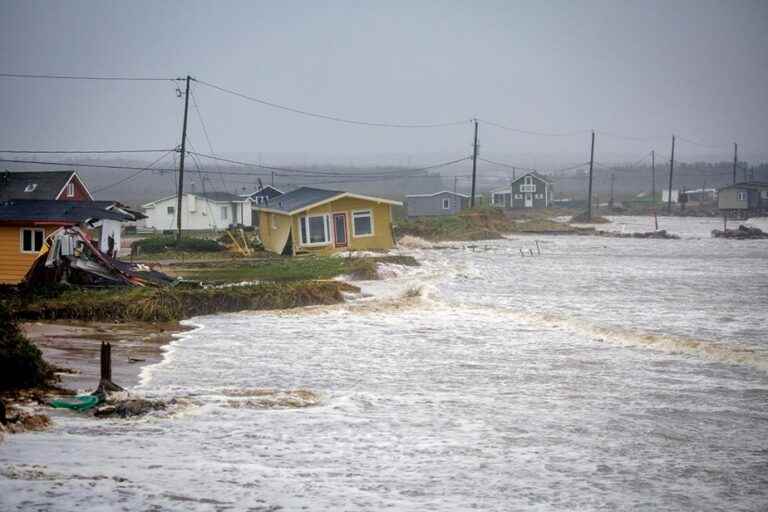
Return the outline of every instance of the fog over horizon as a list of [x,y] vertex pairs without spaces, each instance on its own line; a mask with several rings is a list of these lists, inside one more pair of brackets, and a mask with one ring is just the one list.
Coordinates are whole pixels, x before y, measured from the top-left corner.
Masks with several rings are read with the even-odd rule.
[[[597,130],[596,159],[607,166],[643,160],[654,148],[660,168],[669,157],[672,134],[677,134],[676,161],[732,161],[734,141],[739,144],[739,160],[754,165],[768,160],[768,3],[760,1],[586,2],[391,2],[376,4],[295,2],[288,4],[243,2],[14,2],[0,1],[0,73],[173,78],[194,76],[188,131],[191,150],[271,165],[367,167],[372,166],[417,167],[469,156],[472,150],[472,117],[480,120],[480,157],[548,171],[588,161],[590,129]],[[179,145],[183,110],[178,81],[121,81],[0,78],[0,150],[170,149]],[[458,123],[450,126],[423,128],[366,126],[307,116],[244,99],[205,84],[213,84],[257,99],[319,114],[372,123],[415,124]],[[26,159],[85,162],[85,157],[36,154]],[[443,172],[447,175],[466,173],[471,165],[464,161]],[[130,155],[134,161],[153,161],[156,155]]]

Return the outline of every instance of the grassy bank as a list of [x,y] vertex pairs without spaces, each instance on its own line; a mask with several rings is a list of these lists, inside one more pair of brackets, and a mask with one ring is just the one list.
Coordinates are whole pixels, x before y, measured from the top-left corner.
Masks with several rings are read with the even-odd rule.
[[65,291],[54,297],[35,297],[20,301],[13,305],[13,312],[18,320],[46,320],[67,319],[112,322],[136,321],[165,322],[176,321],[200,315],[248,310],[283,309],[312,305],[333,304],[343,301],[342,292],[359,290],[345,283],[333,281],[306,281],[280,284],[274,283],[263,283],[249,286],[205,289],[175,289],[121,288],[98,290],[77,290]]
[[497,208],[484,208],[482,209],[466,210],[455,216],[433,217],[424,217],[402,220],[397,227],[397,233],[398,237],[409,235],[432,241],[469,241],[499,239],[505,234],[523,233],[540,234],[553,233],[557,234],[582,232],[585,228],[579,228],[560,222],[556,222],[549,217],[556,213],[543,211],[525,212],[506,212]]
[[314,256],[310,257],[281,258],[257,260],[235,260],[224,262],[188,262],[183,265],[161,270],[186,279],[220,283],[233,283],[247,281],[260,281],[287,282],[316,279],[329,279],[342,275],[349,275],[357,279],[374,279],[378,277],[376,269],[378,263],[393,263],[412,266],[419,265],[414,258],[406,256],[349,257],[333,257]]

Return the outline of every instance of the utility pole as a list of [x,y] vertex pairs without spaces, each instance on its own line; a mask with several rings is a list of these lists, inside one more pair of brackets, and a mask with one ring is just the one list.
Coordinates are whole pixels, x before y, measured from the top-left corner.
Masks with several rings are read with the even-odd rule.
[[610,191],[609,208],[613,210],[614,202],[614,191],[615,173],[611,173],[611,184]]
[[593,176],[594,150],[595,136],[594,129],[591,134],[590,166],[589,167],[588,192],[587,220],[590,221],[592,217],[592,198]]
[[733,184],[737,183],[736,182],[736,177],[737,167],[738,157],[737,155],[738,147],[737,143],[734,143],[734,153],[733,170],[733,174],[732,178],[733,180]]
[[658,231],[658,223],[657,210],[656,208],[657,204],[655,192],[655,150],[651,150],[652,164],[652,187],[651,192],[653,204],[653,212],[654,216],[655,230]]
[[458,193],[457,192],[457,188],[458,176],[454,176],[454,194]]
[[180,155],[179,170],[179,181],[177,193],[177,242],[181,240],[182,232],[182,207],[183,189],[184,167],[186,148],[186,140],[187,124],[189,100],[190,84],[191,77],[187,74],[185,81],[186,85],[185,92],[185,103],[183,121]]
[[271,173],[271,186],[274,187],[275,183],[275,173],[273,170]]
[[513,183],[516,179],[516,167],[513,166],[512,169],[512,175]]
[[672,145],[670,163],[669,182],[668,195],[667,214],[670,215],[672,208],[672,189],[673,179],[674,163],[675,141],[675,137],[673,134],[672,139]]
[[651,194],[654,208],[656,207],[655,184],[655,150],[651,150],[652,164],[652,183]]
[[478,123],[477,119],[474,119],[474,136],[472,164],[472,181],[470,203],[470,208],[474,208],[475,204],[476,186],[476,165],[478,153]]

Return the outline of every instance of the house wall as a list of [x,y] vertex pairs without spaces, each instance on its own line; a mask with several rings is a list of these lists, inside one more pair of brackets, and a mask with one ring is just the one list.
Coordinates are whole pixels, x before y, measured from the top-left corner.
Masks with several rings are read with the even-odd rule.
[[[21,252],[21,228],[41,228],[41,226],[23,225],[5,225],[0,227],[0,284],[16,284],[21,283],[38,254],[26,253]],[[58,228],[58,226],[44,228],[46,237]]]
[[[286,215],[264,212],[260,212],[260,235],[265,249],[280,254],[290,233],[294,253],[330,254],[336,252],[351,250],[362,250],[389,249],[394,246],[391,205],[382,203],[354,198],[345,197],[290,217]],[[332,235],[329,243],[319,246],[302,246],[301,241],[299,219],[303,216],[310,215],[331,214],[334,213],[345,213],[347,221],[347,232],[348,246],[336,247]],[[352,212],[358,210],[371,210],[373,217],[373,236],[353,237],[352,232]],[[333,226],[331,222],[331,230],[333,233]],[[276,222],[273,226],[273,218]]]
[[511,188],[512,192],[511,203],[513,208],[525,208],[525,201],[526,193],[530,193],[532,201],[532,208],[546,208],[550,199],[549,195],[548,184],[544,181],[532,175],[531,183],[535,189],[531,192],[525,192],[526,188],[525,177],[522,177],[513,183]]
[[[406,198],[407,215],[410,217],[421,216],[430,216],[453,215],[461,211],[468,200],[456,195],[447,192],[432,196],[425,197],[423,196],[410,196]],[[443,205],[443,199],[449,199],[449,208],[444,210]]]
[[[721,209],[746,209],[750,208],[750,202],[751,196],[755,193],[752,191],[747,189],[735,188],[728,188],[720,191],[718,198],[718,207]],[[738,192],[743,192],[747,191],[747,200],[738,200]]]
[[67,186],[65,186],[56,199],[61,200],[89,201],[93,199],[92,198],[76,174],[70,181],[74,186],[74,196],[67,196]]
[[[247,226],[253,225],[249,203],[213,202],[202,197],[189,194],[185,194],[182,199],[182,230],[202,230],[225,229],[234,222],[242,223]],[[152,206],[144,208],[144,212],[148,217],[145,221],[145,227],[161,230],[176,229],[176,207],[177,201],[175,197],[156,202]],[[222,207],[227,207],[227,214],[226,219],[222,213]],[[172,214],[168,214],[168,206],[174,209]],[[242,205],[248,205],[245,209]]]
[[259,236],[264,246],[265,250],[280,254],[283,250],[291,232],[292,218],[287,215],[278,214],[267,212],[259,212],[258,216],[259,220]]

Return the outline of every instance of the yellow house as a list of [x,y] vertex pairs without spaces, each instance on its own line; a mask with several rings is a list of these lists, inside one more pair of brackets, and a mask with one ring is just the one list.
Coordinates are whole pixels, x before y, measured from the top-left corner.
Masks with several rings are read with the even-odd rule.
[[259,214],[259,224],[260,236],[266,250],[284,255],[311,254],[328,254],[339,251],[389,249],[395,245],[392,229],[392,206],[403,204],[392,200],[355,194],[347,192],[302,187],[286,194],[270,199],[268,203],[255,207]]
[[109,202],[15,199],[0,202],[0,284],[13,285],[21,283],[38,257],[47,237],[59,228],[79,225],[100,220],[111,220],[117,222],[123,222],[134,219],[130,215],[118,210],[109,211],[104,208],[115,204]]

